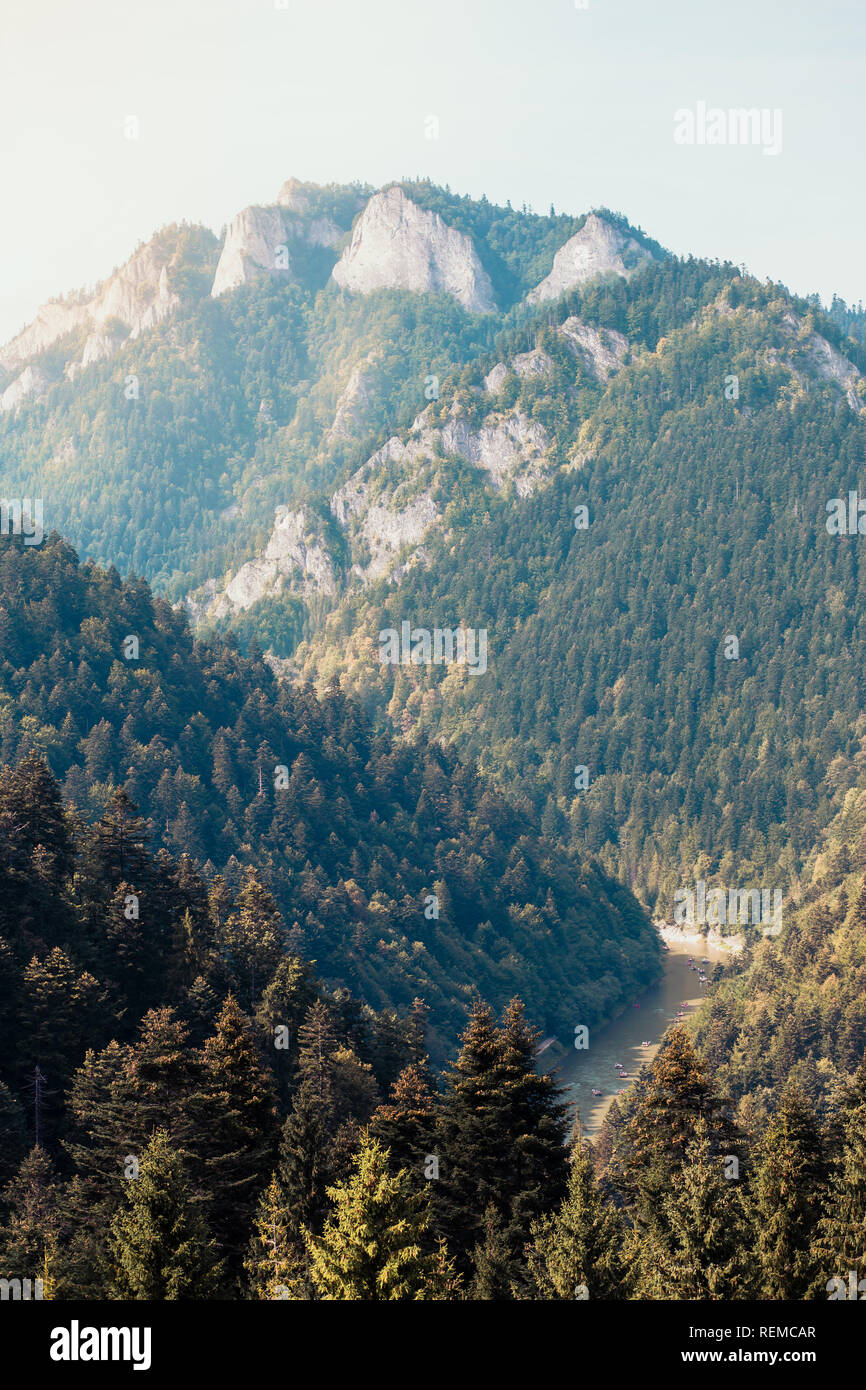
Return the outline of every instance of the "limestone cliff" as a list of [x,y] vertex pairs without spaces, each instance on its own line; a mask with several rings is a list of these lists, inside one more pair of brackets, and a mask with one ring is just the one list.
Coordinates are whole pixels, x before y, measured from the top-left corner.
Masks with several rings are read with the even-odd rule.
[[526,295],[526,302],[532,304],[553,299],[599,275],[614,274],[627,277],[647,261],[652,259],[651,254],[635,239],[595,213],[590,213],[581,230],[568,240],[555,255],[551,273]]
[[342,288],[362,295],[383,288],[449,294],[473,313],[491,313],[496,307],[492,285],[469,238],[445,223],[438,214],[422,209],[408,198],[398,185],[373,195],[356,224],[351,241],[333,270],[333,281]]

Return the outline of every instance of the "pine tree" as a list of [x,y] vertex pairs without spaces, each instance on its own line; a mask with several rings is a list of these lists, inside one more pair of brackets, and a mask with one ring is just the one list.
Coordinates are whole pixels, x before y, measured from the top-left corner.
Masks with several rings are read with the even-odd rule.
[[517,1253],[529,1236],[529,1224],[563,1198],[567,1179],[566,1108],[551,1077],[535,1073],[534,1050],[538,1034],[526,1026],[521,1005],[514,1000],[507,1010],[502,1029],[496,1027],[489,1007],[476,1004],[464,1033],[460,1052],[447,1077],[433,1151],[440,1158],[441,1178],[433,1194],[438,1221],[461,1272],[470,1270],[472,1249],[485,1241],[484,1212],[492,1205],[505,1229],[512,1248]]
[[299,1259],[299,1246],[287,1219],[285,1198],[275,1173],[261,1195],[254,1222],[253,1233],[244,1267],[248,1275],[251,1297],[258,1299],[280,1299],[300,1296],[306,1268],[304,1260]]
[[540,1218],[532,1227],[532,1245],[527,1259],[540,1298],[570,1300],[580,1297],[595,1299],[623,1299],[629,1296],[631,1282],[623,1253],[624,1230],[618,1213],[602,1194],[595,1175],[590,1148],[577,1135],[571,1146],[567,1192],[561,1206],[554,1212]]
[[286,934],[282,917],[272,896],[262,884],[254,868],[248,866],[236,902],[223,927],[220,942],[235,990],[246,1007],[254,1008],[274,974],[286,950]]
[[840,1277],[847,1286],[850,1271],[856,1271],[858,1281],[866,1277],[866,1058],[863,1059],[847,1097],[842,1114],[842,1148],[833,1173],[832,1193],[827,1210],[819,1225],[817,1247],[822,1267],[822,1296],[826,1281]]
[[44,1148],[37,1146],[25,1157],[16,1175],[3,1190],[2,1201],[9,1213],[8,1221],[0,1233],[0,1264],[6,1277],[29,1278],[44,1277],[45,1262],[54,1263],[61,1225],[54,1165]]
[[776,1114],[772,1117],[756,1149],[757,1167],[747,1206],[754,1231],[754,1248],[758,1258],[760,1298],[790,1300],[804,1298],[816,1279],[815,1234],[828,1173],[824,1139],[804,1093],[793,1083],[784,1090]]
[[288,1100],[292,1072],[297,1063],[300,1028],[308,1011],[317,999],[319,990],[313,966],[296,955],[288,954],[280,961],[255,1010],[256,1023],[264,1038],[277,1080],[280,1097],[285,1106]]
[[209,1235],[184,1173],[181,1155],[172,1147],[166,1130],[157,1130],[141,1157],[138,1176],[126,1183],[124,1202],[110,1225],[112,1296],[119,1299],[142,1300],[210,1299],[218,1294],[221,1272],[215,1245]]
[[424,1238],[431,1222],[426,1198],[416,1190],[409,1174],[402,1170],[393,1175],[389,1170],[387,1152],[365,1132],[349,1180],[328,1190],[335,1209],[326,1222],[321,1238],[306,1232],[314,1285],[323,1300],[418,1300],[435,1298],[444,1285],[441,1260],[423,1251]]
[[525,1296],[525,1286],[512,1231],[505,1225],[495,1207],[491,1203],[485,1211],[483,1218],[483,1239],[477,1244],[472,1253],[473,1276],[469,1295],[473,1301],[510,1301]]
[[631,1201],[638,1231],[649,1239],[656,1237],[665,1245],[666,1198],[672,1181],[683,1165],[700,1120],[705,1122],[715,1154],[741,1158],[741,1142],[726,1114],[723,1100],[717,1096],[707,1076],[705,1068],[684,1028],[676,1027],[670,1030],[648,1072],[640,1077],[632,1115],[622,1129],[610,1174]]
[[260,1059],[250,1026],[234,998],[229,995],[220,1014],[215,1035],[206,1041],[203,1052],[203,1093],[200,1114],[201,1137],[200,1148],[204,1158],[204,1179],[212,1198],[207,1217],[216,1238],[229,1255],[238,1254],[248,1235],[251,1217],[268,1172],[272,1169],[276,1154],[278,1127],[276,1103],[271,1076]]
[[142,888],[149,882],[151,874],[151,862],[146,849],[149,837],[144,819],[139,815],[138,810],[122,788],[113,791],[108,807],[94,828],[87,864],[88,875],[92,887],[102,886],[104,893],[110,893],[123,881],[135,884]]
[[703,1115],[695,1122],[693,1136],[686,1143],[682,1164],[671,1172],[668,1192],[662,1198],[664,1220],[639,1233],[635,1251],[638,1274],[637,1297],[667,1300],[726,1300],[750,1297],[751,1275],[748,1259],[748,1229],[739,1182],[725,1176],[725,1160],[714,1151],[712,1126]]
[[420,1185],[428,1156],[436,1157],[433,1151],[436,1117],[437,1095],[434,1084],[426,1065],[411,1062],[399,1075],[394,1083],[388,1102],[379,1106],[370,1119],[370,1133],[389,1151],[392,1167],[405,1168],[417,1175]]

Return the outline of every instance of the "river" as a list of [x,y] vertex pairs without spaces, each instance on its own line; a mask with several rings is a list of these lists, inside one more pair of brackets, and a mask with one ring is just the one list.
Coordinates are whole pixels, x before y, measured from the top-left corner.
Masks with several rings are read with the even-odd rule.
[[[696,943],[670,941],[664,957],[665,972],[659,983],[647,990],[618,1018],[598,1030],[590,1030],[587,1049],[566,1051],[561,1045],[555,1045],[539,1057],[538,1065],[545,1071],[555,1070],[568,1100],[579,1109],[583,1134],[590,1138],[597,1135],[612,1099],[620,1089],[626,1091],[634,1080],[641,1065],[656,1057],[663,1034],[674,1021],[680,1008],[687,1015],[694,1011],[706,990],[687,963],[690,956],[698,966],[705,957],[711,964],[732,959],[728,951],[703,939]],[[616,1063],[622,1063],[627,1079],[620,1079]],[[592,1095],[593,1088],[603,1092],[600,1096]]]

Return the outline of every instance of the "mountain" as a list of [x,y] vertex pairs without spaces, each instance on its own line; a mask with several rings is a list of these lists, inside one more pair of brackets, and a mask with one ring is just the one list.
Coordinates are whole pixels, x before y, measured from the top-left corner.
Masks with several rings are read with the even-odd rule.
[[31,323],[0,350],[0,371],[8,383],[0,399],[0,409],[10,410],[27,396],[41,393],[62,374],[71,381],[84,369],[114,354],[125,343],[133,340],[193,300],[216,250],[216,239],[203,228],[179,226],[167,228],[135,252],[128,261],[92,292],[83,291],[46,304]]
[[[856,489],[863,446],[866,361],[856,311],[821,306],[745,276],[735,266],[673,257],[621,216],[602,209],[577,217],[500,208],[422,182],[322,188],[289,180],[270,206],[246,209],[230,225],[221,250],[203,233],[177,240],[166,278],[181,302],[69,381],[58,339],[0,381],[13,403],[0,420],[4,491],[15,497],[44,496],[46,521],[99,561],[142,574],[202,630],[234,631],[243,645],[256,641],[282,678],[345,682],[377,729],[443,740],[533,804],[547,832],[592,855],[668,916],[677,887],[696,881],[793,889],[818,832],[833,819],[859,753],[862,656],[857,538],[827,534],[827,505]],[[484,632],[490,652],[483,680],[442,664],[382,663],[380,633],[423,630]],[[29,371],[38,400],[15,385]]]
[[354,230],[351,242],[332,271],[333,283],[344,289],[363,294],[386,288],[406,290],[415,293],[448,293],[470,313],[491,313],[496,307],[491,283],[469,238],[447,225],[438,214],[421,209],[409,199],[398,185],[377,194],[369,200]]
[[[408,1009],[419,995],[431,1009],[430,1049],[438,1059],[452,1044],[478,991],[501,1006],[517,992],[545,1030],[572,1032],[575,1017],[594,1025],[622,1010],[631,994],[659,974],[659,945],[647,918],[626,889],[542,837],[529,811],[489,791],[472,767],[432,743],[412,746],[372,729],[360,709],[334,689],[320,701],[309,689],[280,684],[258,655],[241,656],[232,640],[211,644],[194,640],[183,612],[152,596],[146,584],[78,561],[70,547],[55,536],[34,548],[9,535],[0,547],[0,762],[13,765],[34,754],[44,759],[64,798],[88,822],[98,819],[121,788],[141,811],[155,851],[194,858],[209,883],[219,872],[237,892],[243,865],[253,865],[274,896],[291,950],[315,962],[319,977],[332,988],[346,987],[374,1008]],[[90,964],[37,888],[37,907],[16,907],[0,931],[26,961],[59,945],[84,969]],[[251,998],[254,1005],[271,977],[261,969]],[[46,842],[35,828],[27,855]],[[130,891],[142,888],[130,867]]]

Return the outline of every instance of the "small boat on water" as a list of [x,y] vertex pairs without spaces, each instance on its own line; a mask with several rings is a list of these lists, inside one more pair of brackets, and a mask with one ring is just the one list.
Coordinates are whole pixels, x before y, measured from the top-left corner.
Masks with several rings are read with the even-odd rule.
[[592,1095],[597,1097],[603,1094],[602,1090],[597,1088],[592,1088]]
[[537,1057],[544,1053],[556,1040],[555,1036],[545,1038],[537,1048],[534,1055]]
[[627,1071],[621,1071],[620,1074],[620,1079],[624,1079],[628,1078],[629,1074]]
[[644,1040],[641,1044],[642,1048],[647,1048],[652,1045],[650,1041]]

